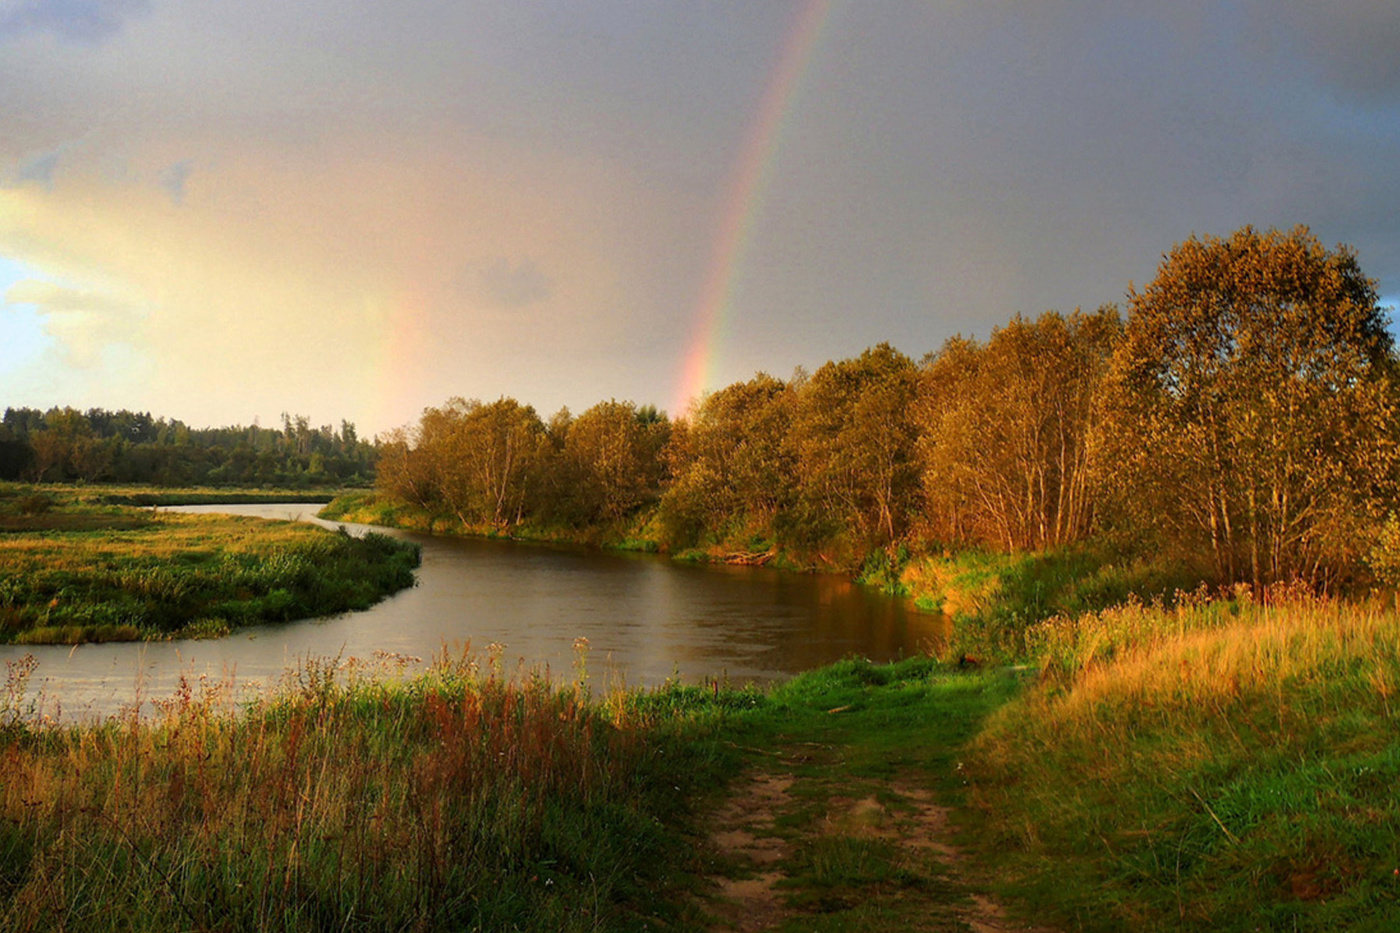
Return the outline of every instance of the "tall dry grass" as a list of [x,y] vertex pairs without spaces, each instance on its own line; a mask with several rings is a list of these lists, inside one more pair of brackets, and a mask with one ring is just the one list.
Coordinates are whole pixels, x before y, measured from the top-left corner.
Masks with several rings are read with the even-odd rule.
[[1188,929],[1352,929],[1400,918],[1400,728],[1396,692],[1400,679],[1400,614],[1382,605],[1355,605],[1278,590],[1259,600],[1242,589],[1226,599],[1182,598],[1174,609],[1131,605],[1042,624],[1032,632],[1044,659],[1040,683],[997,713],[969,751],[968,770],[985,826],[1030,894],[1074,929],[1113,929],[1129,924]]
[[0,930],[325,930],[458,929],[585,930],[639,926],[655,900],[648,886],[664,887],[683,850],[659,819],[700,772],[699,747],[669,740],[638,719],[618,725],[578,687],[558,688],[539,677],[508,679],[466,657],[442,657],[425,674],[406,680],[391,670],[326,662],[307,662],[270,698],[242,711],[230,707],[225,685],[189,682],[148,721],[131,716],[96,727],[34,729],[12,724],[0,735]]

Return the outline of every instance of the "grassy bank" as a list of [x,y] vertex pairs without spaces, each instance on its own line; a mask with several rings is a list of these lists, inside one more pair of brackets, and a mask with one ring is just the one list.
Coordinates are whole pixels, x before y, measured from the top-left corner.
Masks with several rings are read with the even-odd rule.
[[230,487],[196,486],[172,487],[145,485],[63,483],[27,484],[0,482],[0,497],[9,498],[33,494],[64,502],[91,505],[121,505],[139,507],[223,504],[304,503],[327,503],[352,491],[339,487]]
[[195,487],[175,489],[140,487],[88,487],[101,503],[142,507],[223,504],[328,503],[345,491],[338,489],[315,488],[283,489],[230,489],[210,487]]
[[526,522],[512,526],[507,535],[489,525],[464,525],[454,516],[431,512],[414,505],[382,496],[371,490],[353,490],[338,495],[317,514],[326,520],[370,524],[441,535],[495,538],[505,536],[511,539],[653,553],[659,550],[658,542],[649,534],[643,518],[620,526],[593,526],[582,528],[543,525]]
[[1073,930],[1392,930],[1400,920],[1400,726],[1395,694],[1400,681],[1400,621],[1395,612],[1294,597],[1264,607],[1246,598],[1213,602],[1185,601],[1170,611],[1133,605],[1046,624],[1032,631],[1044,663],[1043,681],[997,713],[968,751],[976,831],[1005,891]]
[[[1400,674],[1400,618],[1393,612],[1298,598],[1262,607],[1243,596],[1212,602],[1185,599],[1171,611],[1135,605],[1039,624],[1030,635],[1042,665],[1022,670],[962,669],[924,657],[884,666],[850,659],[762,692],[695,685],[592,696],[586,687],[501,678],[498,663],[446,658],[424,675],[404,680],[392,665],[311,664],[294,673],[278,694],[239,714],[220,704],[218,691],[183,690],[153,720],[35,731],[19,723],[19,666],[0,702],[0,929],[338,929],[699,930],[735,913],[717,892],[768,883],[772,926],[783,931],[965,929],[980,894],[994,894],[1014,920],[1073,930],[1389,930],[1400,915],[1400,728],[1394,714]],[[767,854],[760,867],[725,852],[715,839],[744,833]],[[718,791],[764,809],[741,828]]]
[[[992,894],[1018,920],[1067,930],[1392,930],[1400,920],[1400,714],[1400,615],[1390,609],[1319,600],[1302,593],[1274,592],[1263,605],[1242,589],[1224,599],[1185,594],[1171,610],[1129,602],[1101,612],[1057,618],[1029,627],[1026,643],[1039,664],[1024,672],[962,671],[920,659],[884,667],[851,660],[798,678],[772,691],[764,705],[727,726],[756,773],[783,773],[796,779],[776,809],[773,833],[792,843],[777,893],[788,910],[782,930],[956,928],[956,902],[979,889]],[[900,841],[900,814],[919,810],[921,788],[952,809],[953,841],[971,858],[970,886]]]
[[36,732],[13,726],[0,730],[5,779],[0,784],[0,926],[9,930],[484,930],[555,931],[671,929],[686,918],[681,893],[694,848],[679,826],[686,805],[721,764],[720,746],[701,729],[678,730],[689,714],[658,714],[668,704],[589,703],[584,692],[532,680],[510,682],[461,658],[441,660],[426,674],[404,681],[382,668],[376,672],[333,664],[304,666],[276,695],[238,715],[221,706],[217,692],[186,691],[166,705],[159,720]]
[[180,515],[91,502],[86,491],[8,487],[0,490],[0,641],[28,643],[96,641],[222,635],[241,625],[294,619],[364,608],[388,594],[412,584],[417,548],[379,535],[358,539],[303,524],[218,515]]
[[1130,599],[1174,601],[1178,591],[1194,592],[1208,573],[1184,560],[1159,555],[1127,557],[1119,550],[1101,541],[1051,551],[1002,553],[975,550],[911,557],[893,568],[878,563],[868,574],[873,582],[913,597],[920,609],[947,614],[953,622],[953,636],[947,650],[955,657],[966,655],[988,662],[1015,663],[1037,654],[1039,648],[1031,634],[1039,623],[1054,617],[1073,617],[1122,604]]
[[[18,721],[12,700],[0,702],[0,755],[7,764],[0,790],[0,928],[30,930],[280,929],[289,931],[382,929],[563,931],[708,930],[727,912],[708,877],[744,874],[745,868],[715,849],[707,834],[717,792],[746,768],[790,767],[791,793],[775,811],[772,831],[792,845],[782,863],[785,930],[954,929],[971,893],[923,849],[907,850],[874,831],[870,808],[843,820],[852,803],[868,797],[896,820],[939,788],[956,792],[956,751],[1016,686],[1014,678],[949,672],[927,658],[884,667],[852,660],[798,678],[771,692],[684,685],[592,696],[585,687],[500,677],[498,662],[441,657],[427,673],[404,678],[400,658],[373,663],[312,663],[292,673],[278,693],[239,713],[228,708],[219,685],[187,685],[151,719],[35,731]],[[22,697],[23,668],[0,697]]]

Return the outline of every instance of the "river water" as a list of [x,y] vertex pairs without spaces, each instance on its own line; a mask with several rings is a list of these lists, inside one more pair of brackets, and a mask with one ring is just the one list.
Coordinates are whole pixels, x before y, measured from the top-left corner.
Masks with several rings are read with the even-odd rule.
[[[586,664],[589,681],[599,688],[619,683],[655,685],[674,675],[686,681],[726,677],[731,683],[768,682],[851,655],[882,661],[917,653],[946,635],[946,620],[836,576],[787,573],[765,568],[679,564],[666,558],[492,540],[452,538],[374,528],[422,545],[418,583],[367,610],[322,619],[245,628],[224,639],[64,646],[0,646],[0,660],[13,662],[31,653],[39,663],[29,688],[42,713],[61,720],[92,719],[170,696],[181,679],[233,684],[235,695],[266,688],[306,659],[369,659],[381,651],[426,661],[438,652],[471,650],[484,658],[493,644],[506,671],[548,667],[554,677],[572,679],[579,657],[576,639],[587,639]],[[371,526],[315,520],[318,504],[183,506],[172,511],[229,513],[313,522],[363,535]]]

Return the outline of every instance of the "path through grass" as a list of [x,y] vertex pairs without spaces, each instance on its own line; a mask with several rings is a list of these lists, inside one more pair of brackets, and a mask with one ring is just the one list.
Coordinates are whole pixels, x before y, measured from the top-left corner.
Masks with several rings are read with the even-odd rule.
[[728,734],[747,762],[745,774],[709,818],[710,840],[716,854],[716,893],[710,904],[716,930],[843,931],[1025,930],[1029,926],[1006,917],[970,878],[948,824],[948,807],[961,799],[959,749],[976,733],[984,719],[1017,689],[1015,675],[942,673],[931,659],[916,659],[887,667],[853,660],[801,676],[779,688],[754,713],[736,721]]

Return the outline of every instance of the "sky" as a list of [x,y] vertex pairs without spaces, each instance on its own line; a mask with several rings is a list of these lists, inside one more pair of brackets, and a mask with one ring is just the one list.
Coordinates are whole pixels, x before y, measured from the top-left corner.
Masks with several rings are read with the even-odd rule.
[[352,420],[365,436],[408,423],[450,397],[514,397],[547,415],[616,397],[679,413],[694,395],[765,371],[782,377],[887,341],[917,359],[957,333],[982,338],[1015,315],[1098,307],[1151,280],[1164,252],[1190,236],[1305,224],[1327,245],[1349,244],[1388,305],[1400,304],[1400,11],[1394,0],[986,0],[973,4],[951,0],[510,0],[297,0],[0,0],[0,406],[131,408],[203,425],[278,423],[282,411],[308,415],[316,425]]

